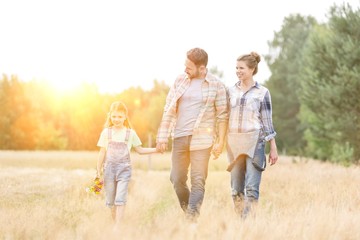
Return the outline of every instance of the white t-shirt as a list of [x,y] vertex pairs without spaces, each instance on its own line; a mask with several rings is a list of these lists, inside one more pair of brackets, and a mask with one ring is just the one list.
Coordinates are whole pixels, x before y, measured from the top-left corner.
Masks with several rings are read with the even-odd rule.
[[[127,145],[129,150],[130,151],[132,147],[135,147],[143,145],[142,144],[141,140],[133,129],[130,129],[130,132]],[[116,130],[112,129],[111,132],[112,135],[111,140],[117,142],[125,142],[125,140],[127,128],[124,128],[120,130]],[[103,147],[107,149],[108,143],[108,134],[109,128],[104,128],[101,133],[97,145],[99,147]]]
[[174,132],[174,136],[175,138],[179,137],[188,136],[193,134],[194,126],[198,117],[201,108],[203,104],[202,88],[202,83],[206,80],[202,79],[192,79],[189,87],[179,99],[178,102],[178,106],[177,119]]

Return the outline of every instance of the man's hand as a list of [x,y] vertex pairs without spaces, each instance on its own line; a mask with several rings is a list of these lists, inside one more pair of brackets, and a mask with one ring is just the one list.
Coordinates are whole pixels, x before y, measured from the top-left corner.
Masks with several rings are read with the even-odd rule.
[[213,146],[211,153],[212,153],[214,157],[213,160],[219,159],[218,158],[222,152],[223,146],[223,144],[219,143],[215,143]]
[[157,142],[156,147],[157,152],[164,153],[167,148],[167,143],[158,143]]

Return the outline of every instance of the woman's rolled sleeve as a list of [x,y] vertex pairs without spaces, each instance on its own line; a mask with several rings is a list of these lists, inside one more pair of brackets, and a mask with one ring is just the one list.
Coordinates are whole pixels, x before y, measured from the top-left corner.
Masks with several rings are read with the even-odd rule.
[[267,91],[262,102],[261,103],[260,114],[263,126],[263,128],[265,136],[265,141],[269,141],[274,138],[275,138],[276,134],[276,133],[273,126],[272,117],[272,110],[271,97],[269,91]]

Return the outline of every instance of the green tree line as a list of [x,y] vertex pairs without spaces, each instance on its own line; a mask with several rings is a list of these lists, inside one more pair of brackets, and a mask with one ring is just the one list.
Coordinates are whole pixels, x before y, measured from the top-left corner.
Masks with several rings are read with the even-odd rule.
[[268,42],[269,46],[269,53],[265,58],[272,74],[266,85],[272,93],[274,124],[278,133],[277,141],[279,149],[287,154],[294,155],[310,156],[319,159],[350,164],[360,159],[360,101],[357,95],[360,91],[360,9],[353,10],[348,3],[341,6],[332,6],[328,12],[328,22],[320,24],[311,16],[291,15],[283,20],[282,30],[275,32],[273,40]]

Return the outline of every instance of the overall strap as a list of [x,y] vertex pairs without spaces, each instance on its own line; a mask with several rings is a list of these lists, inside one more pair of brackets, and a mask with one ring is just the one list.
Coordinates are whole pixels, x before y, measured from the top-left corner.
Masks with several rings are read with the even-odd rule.
[[128,129],[126,130],[125,143],[127,144],[129,139],[130,133],[130,129]]
[[112,138],[112,131],[111,130],[113,129],[109,128],[108,129],[108,140],[109,142]]

